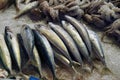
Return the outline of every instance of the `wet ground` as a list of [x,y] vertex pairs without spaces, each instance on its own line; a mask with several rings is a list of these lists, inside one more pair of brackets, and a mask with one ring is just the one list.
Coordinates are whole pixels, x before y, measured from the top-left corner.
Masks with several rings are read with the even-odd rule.
[[[108,68],[112,71],[114,75],[100,75],[100,73],[98,71],[94,70],[93,73],[92,73],[88,75],[89,74],[84,74],[85,79],[88,80],[120,80],[120,48],[114,44],[112,44],[102,43],[102,45],[104,49],[105,54],[105,58]],[[40,22],[32,22],[27,16],[23,16],[20,18],[16,20],[13,17],[17,14],[14,7],[12,5],[12,7],[8,9],[4,12],[0,12],[0,33],[3,33],[4,31],[4,27],[6,26],[10,26],[12,30],[16,33],[19,33],[20,29],[23,24],[27,24],[31,26],[32,27],[34,27],[34,24],[38,24]],[[57,71],[57,76],[59,76],[59,78],[67,80],[73,80],[72,76],[73,78],[73,76],[71,71],[67,70],[64,68],[58,68]],[[101,38],[102,33],[97,31],[96,31]],[[44,74],[47,75],[49,78],[49,80],[52,80],[50,79],[51,75],[52,74]],[[110,39],[106,38],[106,40],[111,41]],[[76,79],[79,80],[81,79]]]

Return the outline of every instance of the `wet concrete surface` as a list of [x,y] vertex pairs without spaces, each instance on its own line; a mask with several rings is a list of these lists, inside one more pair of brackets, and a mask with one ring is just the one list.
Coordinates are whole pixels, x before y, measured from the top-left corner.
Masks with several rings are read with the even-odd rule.
[[[104,49],[105,54],[105,58],[108,68],[114,73],[111,75],[112,74],[108,75],[100,75],[100,73],[99,72],[94,70],[91,74],[87,75],[87,74],[82,75],[85,77],[85,80],[120,80],[120,49],[116,44],[112,44],[102,43],[102,45]],[[34,27],[34,25],[39,23],[41,22],[34,22],[31,20],[26,16],[22,16],[22,17],[16,20],[14,18],[15,15],[17,14],[14,7],[12,5],[12,7],[3,12],[0,12],[0,33],[3,33],[4,31],[4,27],[6,26],[10,26],[10,27],[15,33],[19,33],[20,31],[20,29],[23,24],[27,24],[31,26],[32,27]],[[61,68],[57,69],[57,76],[59,76],[59,78],[67,80],[73,80],[71,72],[68,71],[64,68]],[[44,71],[45,75],[46,75],[50,78],[48,79],[51,80],[50,77],[53,75],[49,74],[46,74]],[[97,31],[96,31],[98,34],[100,38],[102,35],[102,33]],[[111,41],[110,39],[106,38],[106,40]],[[75,80],[79,80],[81,79],[77,79]]]

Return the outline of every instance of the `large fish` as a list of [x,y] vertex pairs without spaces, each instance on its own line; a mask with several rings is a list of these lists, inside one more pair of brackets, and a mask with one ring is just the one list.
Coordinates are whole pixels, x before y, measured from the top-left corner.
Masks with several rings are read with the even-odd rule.
[[38,31],[42,34],[49,40],[51,44],[57,48],[62,54],[64,56],[68,59],[71,61],[69,62],[72,62],[71,58],[65,45],[63,42],[55,32],[48,27],[40,25],[36,25],[38,26],[36,27]]
[[47,38],[40,34],[38,31],[34,30],[33,30],[35,38],[35,43],[38,48],[38,50],[39,48],[42,55],[43,56],[45,61],[50,69],[53,75],[53,79],[56,80],[57,78],[56,79],[55,67],[54,56],[53,51],[49,42],[48,42]]
[[81,37],[77,31],[74,27],[72,27],[74,26],[69,23],[65,21],[62,21],[62,25],[64,29],[68,32],[75,42],[79,50],[82,55],[83,56],[84,56],[86,60],[87,60],[90,64],[92,60],[91,59],[89,53],[85,44]]
[[12,73],[12,64],[10,54],[4,39],[4,37],[1,33],[0,35],[0,57],[5,68],[11,75]]
[[23,44],[25,48],[30,59],[33,59],[34,56],[33,55],[34,43],[35,45],[34,39],[34,35],[31,29],[28,25],[23,25],[22,29],[21,30],[21,35],[23,42]]
[[70,54],[73,58],[73,59],[81,64],[82,64],[82,60],[80,54],[76,45],[71,37],[63,28],[58,25],[54,24],[50,22],[49,23],[49,27],[50,25],[51,29],[53,29],[63,41],[65,44]]
[[76,29],[82,38],[87,47],[87,50],[88,48],[90,55],[92,52],[92,50],[90,41],[88,33],[86,28],[85,25],[84,25],[79,22],[74,18],[67,15],[65,15],[65,19],[73,25]]
[[10,53],[12,59],[15,63],[20,71],[21,71],[21,59],[20,50],[17,38],[13,33],[7,25],[5,28],[5,34],[4,35],[6,43],[8,47],[8,49]]
[[18,18],[24,14],[28,12],[34,8],[37,7],[39,2],[37,1],[33,1],[35,2],[32,2],[28,4],[21,10],[19,12],[15,17],[15,19]]

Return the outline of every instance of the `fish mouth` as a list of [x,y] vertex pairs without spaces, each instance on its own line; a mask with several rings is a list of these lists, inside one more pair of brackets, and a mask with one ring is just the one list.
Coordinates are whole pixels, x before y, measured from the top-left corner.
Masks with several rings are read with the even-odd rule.
[[9,27],[10,26],[5,26],[5,33],[10,32],[12,32]]

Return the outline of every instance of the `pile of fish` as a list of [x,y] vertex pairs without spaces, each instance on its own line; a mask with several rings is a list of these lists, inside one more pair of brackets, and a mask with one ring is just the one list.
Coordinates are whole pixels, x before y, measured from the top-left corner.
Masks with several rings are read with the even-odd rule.
[[[75,70],[74,65],[79,65],[84,72],[85,66],[83,65],[88,64],[91,70],[95,69],[94,62],[94,60],[97,60],[101,62],[104,67],[103,70],[109,70],[106,65],[105,60],[104,52],[100,41],[96,33],[91,30],[87,29],[86,25],[77,21],[76,19],[67,15],[65,15],[65,20],[63,20],[62,19],[61,24],[56,24],[52,22],[48,22],[48,24],[41,24],[35,25],[35,28],[33,29],[31,28],[27,25],[23,25],[20,33],[16,34],[18,35],[16,36],[11,29],[7,26],[5,27],[5,31],[4,35],[0,34],[0,58],[2,62],[5,69],[6,70],[8,71],[9,75],[14,75],[13,71],[14,67],[16,71],[17,69],[17,73],[16,75],[20,74],[25,77],[28,74],[24,75],[23,73],[24,71],[23,69],[30,64],[34,65],[37,68],[40,79],[41,78],[44,80],[46,80],[41,67],[43,62],[44,63],[47,65],[51,72],[53,76],[53,80],[57,80],[58,78],[56,75],[56,65],[58,62],[58,61],[62,63],[64,65],[72,69],[73,69],[76,74],[79,73]],[[25,59],[27,59],[26,63],[23,59],[22,54],[25,55]],[[24,66],[22,66],[22,63],[24,63]],[[73,79],[76,80],[78,79]]]

